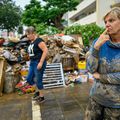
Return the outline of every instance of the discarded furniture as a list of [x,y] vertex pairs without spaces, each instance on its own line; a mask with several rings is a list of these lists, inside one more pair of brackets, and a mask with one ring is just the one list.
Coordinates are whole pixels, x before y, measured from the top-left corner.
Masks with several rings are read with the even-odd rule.
[[2,57],[0,57],[0,96],[2,96],[3,88],[4,81],[5,77],[4,79],[5,76],[5,73],[6,63],[5,59]]
[[43,76],[43,80],[44,88],[49,88],[60,87],[65,86],[64,77],[63,73],[62,64],[60,63],[51,63],[53,64],[48,64],[46,67],[46,69]]

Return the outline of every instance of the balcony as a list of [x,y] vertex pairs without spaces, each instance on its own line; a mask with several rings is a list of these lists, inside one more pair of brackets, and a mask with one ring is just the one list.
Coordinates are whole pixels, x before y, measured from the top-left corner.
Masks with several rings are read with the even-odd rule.
[[120,0],[114,0],[114,4],[110,6],[112,7],[110,8],[116,7],[120,7]]
[[97,1],[95,0],[85,0],[83,1],[77,6],[77,10],[70,12],[69,13],[68,17],[71,19],[75,17],[81,13],[81,11],[83,11],[87,8],[88,10],[90,6],[91,9],[91,7],[95,7],[96,6],[95,2]]
[[96,14],[98,13],[95,12],[91,14],[73,23],[69,24],[69,26],[76,25],[78,24],[83,25],[92,23],[96,23]]

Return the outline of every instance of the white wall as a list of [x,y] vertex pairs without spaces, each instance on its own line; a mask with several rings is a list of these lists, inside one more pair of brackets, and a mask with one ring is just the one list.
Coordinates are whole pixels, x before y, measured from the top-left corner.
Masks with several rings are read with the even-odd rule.
[[[86,0],[82,1],[77,7],[77,10],[76,11],[68,12],[68,24],[69,26],[73,25],[77,23],[78,24],[88,24],[95,21],[97,25],[102,27],[106,26],[104,24],[103,18],[107,12],[111,10],[111,6],[115,4],[116,3],[120,3],[120,0]],[[77,21],[76,21],[73,19],[82,13],[82,12],[88,9],[88,10],[91,9],[90,6],[91,4],[92,6],[92,7],[96,8],[96,12],[91,15],[89,15]],[[92,5],[92,3],[96,4],[94,5]]]
[[96,9],[97,15],[96,24],[100,26],[104,26],[104,23],[103,18],[107,12],[111,10],[111,5],[114,4],[114,0],[96,0]]
[[83,1],[77,6],[77,10],[75,10],[71,12],[70,11],[68,16],[70,16],[67,18],[72,18],[73,17],[81,11],[91,4],[97,0],[85,0]]
[[85,25],[85,24],[96,23],[96,12],[94,13],[89,15],[81,19],[76,22],[72,23],[74,24],[69,24],[70,26],[78,24]]

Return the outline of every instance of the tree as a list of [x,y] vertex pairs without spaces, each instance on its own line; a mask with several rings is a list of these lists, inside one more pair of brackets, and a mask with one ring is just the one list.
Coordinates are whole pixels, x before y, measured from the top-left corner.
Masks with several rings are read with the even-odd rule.
[[0,10],[0,29],[6,29],[8,32],[9,34],[9,31],[13,30],[17,27],[18,27],[21,20],[21,11],[20,7],[16,6],[14,2],[11,0],[0,0],[0,7],[1,5]]
[[69,11],[75,10],[75,8],[78,4],[79,3],[78,1],[80,0],[42,0],[46,3],[43,7],[41,4],[41,2],[39,2],[36,0],[31,0],[30,4],[25,7],[26,8],[23,14],[23,16],[22,20],[25,25],[36,25],[42,23],[43,25],[43,23],[50,26],[53,26],[59,29],[63,29],[62,20],[63,22],[62,18],[65,13]]
[[40,14],[44,14],[41,12],[43,12],[40,2],[39,2],[36,0],[31,0],[30,4],[25,6],[25,11],[23,13],[22,17],[22,21],[25,25],[30,26],[31,25],[35,26],[37,24],[42,23],[42,16],[44,16]]
[[19,34],[23,34],[23,25],[21,23],[18,27],[17,33],[18,32]]

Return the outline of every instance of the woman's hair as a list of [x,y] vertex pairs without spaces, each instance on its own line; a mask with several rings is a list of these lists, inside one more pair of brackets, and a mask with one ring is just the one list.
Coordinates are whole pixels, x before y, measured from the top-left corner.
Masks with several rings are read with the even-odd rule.
[[112,8],[112,10],[111,10],[105,15],[103,19],[105,20],[105,19],[108,15],[115,16],[119,19],[120,19],[120,8],[118,7],[114,7],[116,8]]
[[29,34],[31,33],[35,33],[35,28],[32,26],[30,26],[24,31]]

